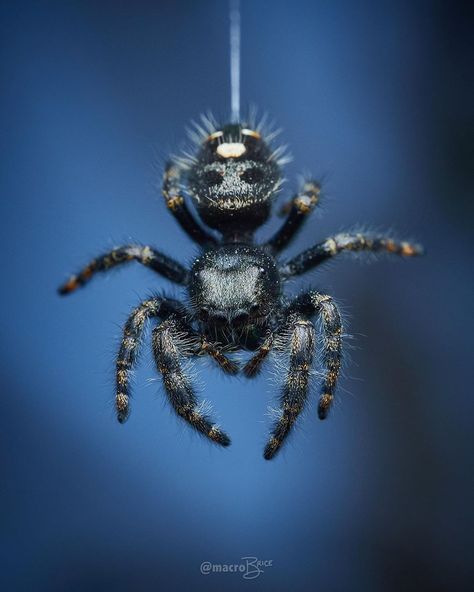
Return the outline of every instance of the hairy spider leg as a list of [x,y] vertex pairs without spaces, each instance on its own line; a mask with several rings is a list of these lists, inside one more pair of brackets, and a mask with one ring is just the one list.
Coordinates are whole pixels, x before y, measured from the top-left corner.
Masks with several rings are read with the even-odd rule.
[[341,367],[342,357],[342,345],[343,329],[341,315],[336,304],[331,296],[314,291],[310,291],[297,297],[289,307],[289,312],[298,312],[308,317],[318,316],[321,322],[323,343],[322,354],[322,362],[324,369],[324,375],[318,405],[318,415],[321,420],[326,418],[333,401],[337,382]]
[[303,409],[307,399],[310,376],[314,352],[314,326],[309,320],[297,315],[293,315],[286,328],[287,338],[286,347],[289,351],[289,358],[288,369],[281,393],[279,416],[272,428],[270,436],[264,450],[264,459],[271,460],[277,453],[290,432],[299,415]]
[[183,285],[187,283],[188,277],[188,271],[179,263],[149,246],[128,245],[116,248],[94,259],[77,274],[71,276],[68,281],[61,286],[57,291],[62,295],[66,295],[89,282],[96,273],[101,272],[105,272],[113,268],[134,260],[151,269],[175,283]]
[[216,345],[210,344],[200,335],[192,331],[191,327],[186,322],[185,315],[179,302],[174,300],[156,297],[143,302],[133,310],[125,325],[116,365],[116,409],[119,422],[124,423],[129,415],[130,383],[131,374],[136,363],[147,321],[153,318],[167,319],[172,315],[178,318],[175,322],[176,327],[179,321],[181,343],[198,343],[198,353],[202,352],[213,358],[223,371],[230,374],[237,374],[238,366],[226,357]]
[[297,234],[309,217],[309,215],[318,204],[320,200],[321,187],[318,181],[308,181],[303,184],[300,192],[284,207],[284,211],[288,214],[286,219],[282,226],[270,240],[266,244],[271,248],[273,252],[278,252],[287,247]]
[[220,429],[205,412],[195,393],[189,377],[183,369],[184,352],[181,342],[182,338],[179,325],[176,319],[169,318],[154,329],[152,335],[153,351],[157,368],[162,376],[163,384],[171,404],[176,413],[187,422],[198,432],[219,445],[226,446],[230,445],[230,439],[227,434]]
[[275,423],[264,451],[264,458],[270,460],[277,454],[303,408],[307,397],[314,352],[314,327],[309,319],[316,316],[320,319],[322,328],[322,362],[324,369],[324,374],[318,406],[318,415],[320,419],[325,419],[332,403],[341,366],[342,352],[342,321],[338,308],[331,296],[312,291],[297,297],[286,310],[287,320],[278,330],[269,334],[259,349],[245,367],[243,372],[250,377],[256,375],[271,349],[278,343],[278,350],[274,349],[278,357],[289,352],[289,367],[281,395],[279,417]]
[[122,338],[116,364],[116,394],[115,403],[117,414],[117,418],[120,423],[124,423],[128,417],[130,412],[129,402],[130,396],[130,380],[133,368],[137,360],[138,353],[141,345],[146,324],[149,319],[159,317],[164,318],[176,310],[176,303],[159,298],[153,298],[143,302],[133,310],[125,324]]
[[181,171],[179,166],[169,161],[166,166],[163,178],[162,192],[169,210],[181,227],[188,235],[192,239],[201,246],[212,245],[216,245],[217,241],[215,237],[210,234],[200,226],[191,213],[182,194],[181,185]]
[[289,277],[303,274],[329,259],[343,252],[365,252],[379,253],[383,252],[393,254],[404,257],[409,257],[422,255],[424,251],[420,245],[407,242],[406,241],[398,242],[386,236],[342,233],[339,233],[308,249],[284,264],[280,269],[283,276]]

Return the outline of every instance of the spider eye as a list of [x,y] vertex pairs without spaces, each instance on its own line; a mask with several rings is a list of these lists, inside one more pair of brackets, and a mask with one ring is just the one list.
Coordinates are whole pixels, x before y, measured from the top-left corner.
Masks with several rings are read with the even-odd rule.
[[243,172],[241,176],[244,181],[249,184],[254,184],[262,181],[264,175],[261,169],[257,168],[249,168]]
[[207,185],[218,185],[222,183],[223,179],[223,175],[221,172],[214,170],[209,170],[204,173],[204,180]]

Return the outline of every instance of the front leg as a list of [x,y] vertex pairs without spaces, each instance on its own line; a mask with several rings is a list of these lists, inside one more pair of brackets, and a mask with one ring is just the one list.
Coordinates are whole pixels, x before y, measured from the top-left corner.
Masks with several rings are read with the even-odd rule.
[[204,338],[200,338],[187,323],[183,307],[178,301],[155,297],[143,302],[133,310],[125,325],[116,364],[116,397],[115,402],[118,421],[123,424],[129,416],[130,381],[138,356],[147,322],[152,319],[167,319],[172,316],[174,326],[179,329],[180,344],[188,349],[199,340],[199,350],[211,356],[226,373],[234,374],[238,371],[238,367],[222,353],[218,347],[207,342]]
[[318,415],[321,420],[326,418],[333,401],[342,361],[342,342],[343,330],[341,316],[338,308],[331,296],[312,291],[301,295],[295,299],[288,309],[288,313],[298,313],[308,317],[319,315],[322,324],[323,342],[322,361],[324,368],[324,377],[318,404]]
[[366,235],[359,233],[354,234],[346,233],[340,233],[312,247],[290,260],[280,268],[280,273],[286,278],[303,274],[331,258],[343,252],[363,252],[380,253],[384,252],[404,257],[418,256],[423,254],[423,249],[420,245],[410,243],[405,241],[399,242],[385,236],[375,235]]
[[186,333],[183,337],[182,325],[174,318],[170,318],[154,329],[152,335],[153,350],[157,368],[162,376],[164,386],[170,402],[177,414],[191,425],[196,431],[205,436],[215,443],[225,446],[230,445],[230,439],[209,416],[205,411],[203,403],[199,403],[190,379],[182,366],[187,352]]
[[314,340],[314,328],[309,319],[317,315],[321,318],[323,333],[323,344],[322,361],[324,368],[324,374],[318,406],[319,419],[325,419],[332,403],[341,366],[342,348],[342,322],[338,308],[330,296],[313,291],[299,296],[286,310],[287,321],[276,331],[269,334],[257,352],[244,367],[244,373],[250,377],[256,375],[272,347],[278,356],[288,353],[288,370],[281,397],[281,406],[278,419],[275,423],[264,452],[264,458],[269,460],[276,455],[292,428],[306,401],[313,358]]
[[307,219],[309,215],[319,202],[320,198],[321,188],[319,183],[315,181],[307,181],[303,186],[301,190],[293,199],[289,205],[287,218],[283,225],[271,239],[266,243],[275,253],[281,251],[292,241]]
[[148,246],[128,245],[116,248],[109,252],[94,259],[77,274],[71,276],[57,291],[62,295],[66,295],[89,282],[94,275],[99,272],[105,272],[113,268],[134,260],[151,269],[170,280],[178,284],[186,285],[188,278],[188,272],[182,265],[169,257]]
[[314,328],[311,322],[300,315],[294,314],[290,318],[282,334],[284,349],[288,354],[288,368],[280,398],[280,408],[278,412],[278,418],[273,425],[270,436],[264,450],[264,458],[269,461],[277,454],[290,432],[306,402],[308,393],[310,376],[314,352]]
[[166,167],[163,179],[162,192],[169,210],[176,219],[185,232],[196,242],[202,246],[218,244],[216,238],[203,229],[197,222],[189,210],[181,191],[181,172],[179,166],[173,163],[168,163]]

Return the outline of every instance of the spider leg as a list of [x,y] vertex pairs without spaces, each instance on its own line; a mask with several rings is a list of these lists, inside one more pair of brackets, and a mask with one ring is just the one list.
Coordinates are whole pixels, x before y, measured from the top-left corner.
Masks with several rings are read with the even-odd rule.
[[190,378],[183,369],[182,364],[185,353],[185,346],[183,345],[182,328],[176,319],[170,318],[154,329],[152,335],[153,351],[157,367],[162,376],[164,386],[171,404],[177,414],[191,425],[194,429],[214,442],[223,446],[228,446],[231,439],[211,419],[203,410],[194,391]]
[[316,205],[319,204],[321,188],[319,183],[315,181],[307,181],[303,186],[301,190],[292,200],[289,204],[285,205],[284,210],[288,215],[283,225],[276,233],[266,244],[271,248],[273,252],[278,252],[285,248],[295,237],[297,233],[301,228]]
[[384,252],[398,255],[404,257],[418,256],[423,254],[423,248],[417,244],[412,244],[406,241],[398,242],[388,237],[377,235],[372,235],[340,233],[306,250],[289,261],[280,268],[280,273],[285,277],[289,277],[303,274],[329,259],[343,252],[359,252],[363,251],[375,253]]
[[116,363],[116,394],[115,403],[118,421],[123,424],[128,417],[129,413],[130,384],[130,380],[133,368],[136,362],[146,324],[149,319],[159,317],[165,317],[175,311],[178,303],[170,300],[166,300],[157,297],[142,302],[139,306],[134,309],[126,322]]
[[281,394],[279,416],[272,428],[270,436],[264,450],[264,459],[271,460],[277,453],[290,432],[300,413],[303,409],[307,398],[310,375],[314,352],[314,328],[311,322],[300,315],[293,315],[285,328],[287,339],[286,346],[289,351],[289,367]]
[[65,295],[74,291],[79,287],[85,285],[96,273],[105,271],[133,260],[137,261],[150,268],[172,281],[178,284],[183,284],[187,283],[188,277],[188,272],[182,265],[170,258],[148,246],[129,245],[116,248],[109,252],[101,256],[94,259],[76,275],[71,276],[69,280],[61,286],[58,290],[61,295]]
[[338,308],[331,296],[312,291],[301,295],[290,305],[289,312],[298,312],[308,317],[318,315],[321,321],[323,337],[322,363],[325,371],[318,406],[318,415],[321,420],[326,418],[334,398],[336,386],[342,363],[342,334],[343,330],[341,316]]
[[324,376],[318,406],[318,415],[320,419],[325,419],[332,403],[341,366],[342,332],[342,324],[339,310],[330,296],[313,291],[299,296],[287,309],[289,321],[277,333],[282,336],[288,335],[286,345],[290,352],[289,369],[282,391],[280,415],[274,425],[268,442],[264,451],[264,458],[270,460],[276,455],[290,431],[306,402],[314,347],[314,327],[308,319],[317,315],[321,318],[323,333],[323,344],[322,361],[324,368]]
[[182,228],[194,241],[203,246],[208,245],[216,245],[217,241],[215,237],[210,234],[201,227],[195,219],[189,210],[181,191],[181,172],[179,166],[173,163],[168,163],[165,170],[163,179],[162,192],[169,210],[176,219]]

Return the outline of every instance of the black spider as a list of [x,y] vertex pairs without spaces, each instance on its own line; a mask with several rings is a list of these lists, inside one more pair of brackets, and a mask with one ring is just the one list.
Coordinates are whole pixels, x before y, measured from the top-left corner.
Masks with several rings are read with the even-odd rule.
[[[339,310],[331,296],[310,290],[289,301],[282,292],[285,282],[310,270],[340,253],[348,251],[388,252],[407,257],[421,254],[422,247],[383,236],[344,233],[334,235],[287,261],[280,261],[280,253],[290,242],[320,200],[320,184],[314,181],[305,182],[300,191],[287,206],[287,218],[278,232],[261,246],[254,243],[254,232],[268,219],[273,201],[281,182],[282,149],[271,149],[271,138],[256,124],[230,124],[220,128],[212,119],[204,119],[204,127],[198,126],[196,155],[174,159],[166,168],[163,184],[163,194],[170,211],[187,234],[200,245],[201,251],[190,270],[149,246],[122,246],[94,260],[78,274],[71,277],[58,291],[66,295],[89,281],[94,274],[135,259],[170,280],[185,287],[189,297],[189,307],[178,301],[158,296],[142,302],[132,313],[126,323],[116,365],[116,408],[119,422],[124,422],[129,414],[130,378],[146,323],[150,319],[162,320],[152,331],[153,354],[171,404],[177,413],[199,432],[220,445],[229,446],[230,439],[205,412],[182,364],[189,355],[209,354],[225,373],[237,374],[239,367],[223,353],[223,348],[244,349],[256,352],[242,369],[247,378],[256,375],[272,349],[287,373],[281,389],[279,413],[264,451],[265,460],[274,458],[304,406],[309,389],[316,339],[312,318],[320,317],[322,330],[322,363],[324,370],[318,408],[319,419],[326,417],[333,401],[340,368],[343,331]],[[202,221],[222,235],[220,239],[202,227],[191,213],[182,194],[188,192]]]

